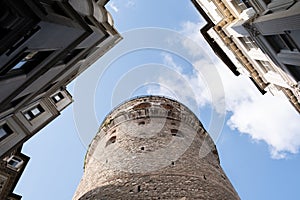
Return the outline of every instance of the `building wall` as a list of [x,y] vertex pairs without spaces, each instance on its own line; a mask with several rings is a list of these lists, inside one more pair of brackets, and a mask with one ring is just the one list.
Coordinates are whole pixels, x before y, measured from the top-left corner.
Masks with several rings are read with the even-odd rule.
[[73,199],[161,199],[240,199],[221,168],[216,148],[212,140],[195,115],[187,108],[178,102],[162,97],[150,96],[131,100],[119,106],[108,115],[102,124],[97,135],[92,142],[87,153],[85,160],[84,174]]
[[[66,91],[66,86],[105,53],[120,41],[121,37],[114,27],[112,18],[105,8],[107,0],[71,0],[67,1],[59,0],[1,0],[0,5],[0,164],[7,165],[14,153],[25,142],[59,115],[62,110],[73,102],[72,96]],[[12,191],[15,186],[11,184],[12,189],[0,190],[0,199],[14,199],[13,195],[8,197],[6,191]]]
[[[235,66],[239,73],[249,76],[261,93],[270,92],[271,94],[280,96],[285,95],[298,112],[300,112],[300,89],[298,80],[300,76],[299,64],[299,33],[299,6],[299,2],[291,0],[282,1],[272,0],[274,1],[254,0],[241,1],[235,0],[230,1],[220,0],[191,0],[207,21],[211,28],[205,31],[201,31],[204,35],[206,34],[205,38],[210,44],[215,43],[224,51]],[[230,69],[234,68],[226,63]]]
[[268,7],[270,13],[263,15],[259,16],[253,20],[254,21],[248,24],[259,33],[253,36],[263,46],[268,47],[268,52],[271,56],[275,63],[277,63],[279,67],[294,78],[296,82],[300,82],[300,2],[296,1],[290,1],[286,2],[282,1],[275,4],[274,2],[269,4]]
[[29,157],[21,153],[21,147],[12,152],[11,155],[7,155],[3,160],[0,160],[0,199],[11,200],[17,200],[21,199],[21,196],[13,193],[13,190],[17,183],[27,164],[29,160]]
[[[94,0],[74,1],[57,1],[51,0],[47,1],[41,0],[30,1],[20,0],[5,0],[0,3],[1,10],[0,15],[0,27],[1,31],[0,38],[0,126],[6,123],[14,134],[7,134],[3,133],[5,137],[0,137],[0,144],[1,148],[0,155],[3,158],[8,151],[12,151],[23,143],[38,131],[59,115],[61,111],[73,101],[71,96],[67,91],[65,86],[86,69],[119,41],[121,37],[113,26],[113,21],[110,15],[106,10],[104,6],[109,1],[105,0],[96,1]],[[26,117],[26,114],[35,115],[33,112],[37,112],[36,116]],[[59,98],[59,102],[53,98]]]

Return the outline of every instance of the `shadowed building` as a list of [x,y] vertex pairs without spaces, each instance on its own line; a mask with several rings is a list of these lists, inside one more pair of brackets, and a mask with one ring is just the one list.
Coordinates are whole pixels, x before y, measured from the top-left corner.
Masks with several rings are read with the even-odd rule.
[[84,174],[73,198],[75,200],[108,199],[215,199],[230,200],[239,199],[238,195],[221,168],[217,151],[214,143],[197,118],[187,107],[176,101],[164,97],[152,96],[146,96],[127,101],[116,108],[105,118],[97,134],[90,145],[85,159]]
[[12,153],[13,156],[8,157],[8,156],[2,160],[0,160],[0,199],[11,200],[20,200],[22,197],[19,195],[13,193],[13,191],[29,160],[29,157],[21,153],[22,146],[21,146]]
[[202,34],[214,51],[231,70],[235,75],[244,74],[250,77],[255,85],[262,94],[269,92],[274,95],[285,95],[297,111],[300,113],[300,29],[300,2],[296,0],[196,0],[192,0],[193,4],[208,23],[201,30]]
[[[1,166],[9,166],[9,163],[14,161],[20,164],[14,163],[17,167],[24,166],[25,160],[20,156],[13,155],[21,147],[23,143],[58,116],[62,110],[72,103],[73,99],[66,89],[67,85],[118,42],[122,38],[115,29],[111,16],[104,7],[109,0],[0,0],[0,7],[0,160],[5,163]],[[3,177],[1,173],[0,186],[11,192],[2,180],[10,180],[10,177]],[[2,195],[4,191],[0,189],[0,200],[9,198]],[[21,173],[22,169],[16,172]]]

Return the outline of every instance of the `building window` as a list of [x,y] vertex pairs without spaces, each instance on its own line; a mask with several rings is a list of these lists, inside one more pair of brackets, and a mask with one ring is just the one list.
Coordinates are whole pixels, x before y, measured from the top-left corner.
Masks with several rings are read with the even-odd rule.
[[13,156],[9,159],[8,159],[7,163],[8,167],[9,167],[15,170],[19,170],[23,163],[23,160],[15,156]]
[[276,53],[278,53],[282,50],[297,51],[299,50],[299,48],[293,40],[288,34],[281,34],[279,35],[275,35],[265,36],[266,39],[269,43]]
[[274,71],[274,69],[268,61],[256,60],[256,61],[265,73],[269,72],[270,71]]
[[6,124],[4,124],[0,126],[0,141],[2,140],[13,133],[12,129]]
[[20,74],[27,73],[33,69],[48,57],[53,51],[39,51],[41,52],[36,51],[32,51],[28,52],[29,51],[24,51],[24,52],[20,54],[11,62],[0,71],[0,75],[5,75]]
[[287,48],[291,51],[299,51],[299,48],[292,38],[291,38],[289,34],[280,34],[280,37],[283,42]]
[[24,115],[26,118],[26,119],[31,121],[32,120],[37,117],[45,111],[41,105],[38,105],[33,108],[25,112]]
[[60,91],[59,93],[58,93],[53,96],[52,95],[52,100],[56,103],[60,102],[63,98],[64,100],[64,97]]
[[39,52],[35,51],[32,51],[34,52],[30,52],[24,53],[22,57],[23,57],[22,60],[21,60],[14,65],[9,71],[13,71],[15,70],[22,69],[23,65],[24,67],[26,63],[30,62],[30,60],[34,59],[34,56]]
[[240,37],[239,39],[247,50],[250,51],[252,49],[258,49],[258,48],[254,40],[250,37]]
[[294,79],[298,82],[300,81],[300,66],[290,65],[286,64],[285,66],[287,67],[288,72],[292,75]]

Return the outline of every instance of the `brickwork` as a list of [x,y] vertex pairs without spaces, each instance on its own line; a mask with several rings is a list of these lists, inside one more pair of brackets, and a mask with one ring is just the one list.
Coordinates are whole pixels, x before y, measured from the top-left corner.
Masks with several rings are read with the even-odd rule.
[[216,148],[212,140],[204,129],[201,123],[193,113],[185,106],[175,101],[166,98],[154,96],[149,96],[131,100],[119,106],[108,115],[102,124],[97,135],[92,142],[87,153],[85,160],[84,174],[74,196],[73,200],[98,199],[231,199],[240,199],[221,168]]

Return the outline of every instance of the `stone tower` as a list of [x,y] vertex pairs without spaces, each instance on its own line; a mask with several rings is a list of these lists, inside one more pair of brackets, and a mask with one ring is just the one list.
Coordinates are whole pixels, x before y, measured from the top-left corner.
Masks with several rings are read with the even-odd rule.
[[90,145],[85,159],[84,174],[75,194],[72,200],[115,199],[202,199],[209,200],[223,199],[234,200],[240,198],[221,168],[216,147],[198,119],[186,106],[176,101],[164,97],[152,96],[147,96],[134,99],[126,102],[116,108],[106,117],[97,134]]

